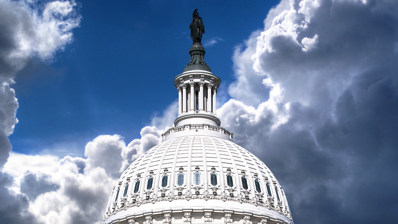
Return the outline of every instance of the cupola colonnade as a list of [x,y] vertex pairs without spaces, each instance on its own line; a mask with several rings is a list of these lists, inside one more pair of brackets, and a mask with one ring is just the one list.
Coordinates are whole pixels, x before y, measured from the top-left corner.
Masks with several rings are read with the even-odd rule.
[[178,99],[179,105],[178,114],[181,115],[188,113],[207,113],[216,114],[216,105],[217,89],[220,84],[220,79],[215,75],[210,72],[200,71],[188,71],[176,77],[174,83],[178,91]]
[[189,84],[185,84],[185,83],[178,87],[179,103],[179,114],[186,113],[191,111],[195,112],[196,111],[202,111],[210,113],[216,113],[216,100],[217,88],[214,87],[212,83],[198,82],[200,83],[190,82]]

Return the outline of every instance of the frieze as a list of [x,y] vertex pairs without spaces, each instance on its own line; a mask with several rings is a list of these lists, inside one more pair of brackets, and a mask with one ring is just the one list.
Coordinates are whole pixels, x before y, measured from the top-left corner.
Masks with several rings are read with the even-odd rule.
[[190,130],[201,130],[206,129],[212,131],[219,132],[224,134],[231,138],[233,138],[233,133],[232,133],[221,127],[205,124],[189,124],[185,125],[176,127],[172,127],[162,134],[162,138],[166,138],[168,136],[172,133],[181,132],[181,131]]

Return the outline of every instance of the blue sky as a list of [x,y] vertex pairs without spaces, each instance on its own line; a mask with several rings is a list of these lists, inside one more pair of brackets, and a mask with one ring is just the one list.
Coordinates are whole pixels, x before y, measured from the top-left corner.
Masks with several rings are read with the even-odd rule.
[[134,0],[94,1],[54,0],[0,0],[0,202],[0,220],[5,223],[86,224],[100,224],[108,197],[119,176],[136,158],[161,141],[161,134],[166,125],[171,125],[175,117],[177,92],[173,84],[173,78],[182,72],[189,59],[188,50],[192,42],[189,38],[189,27],[194,9],[198,9],[206,28],[203,40],[206,50],[206,62],[223,81],[217,95],[217,113],[226,129],[234,133],[234,141],[253,153],[271,169],[286,193],[295,223],[362,223],[398,223],[398,180],[396,176],[398,169],[398,66],[398,1],[384,0],[329,0],[177,1]]
[[221,77],[223,82],[222,89],[225,99],[230,98],[226,91],[229,83],[234,80],[232,58],[234,47],[243,44],[253,31],[263,28],[264,14],[279,1],[254,1],[249,4],[243,1],[151,1],[80,1],[81,26],[73,31],[73,42],[57,53],[53,59],[44,63],[38,60],[31,61],[19,74],[14,85],[19,103],[18,116],[19,122],[10,138],[14,152],[33,154],[45,149],[58,147],[62,144],[75,145],[73,153],[82,154],[84,146],[88,141],[101,134],[119,134],[125,137],[127,141],[137,138],[142,127],[150,124],[153,116],[160,113],[176,99],[177,95],[172,81],[175,76],[180,74],[189,60],[188,50],[191,44],[188,28],[194,9],[198,8],[205,25],[204,44],[212,40],[218,41],[213,45],[206,47],[206,60],[214,73]]

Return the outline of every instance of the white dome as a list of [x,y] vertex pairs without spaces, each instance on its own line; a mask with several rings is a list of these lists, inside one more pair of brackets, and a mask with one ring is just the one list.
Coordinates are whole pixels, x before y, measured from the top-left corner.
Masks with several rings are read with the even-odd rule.
[[[284,191],[268,167],[250,152],[229,140],[213,136],[197,126],[185,128],[187,135],[173,138],[165,141],[151,149],[145,154],[132,163],[122,175],[115,187],[110,197],[105,217],[105,223],[166,223],[170,219],[171,223],[182,223],[189,219],[189,223],[203,223],[207,221],[215,223],[240,223],[245,220],[255,223],[292,223],[290,212]],[[227,177],[233,180],[228,183]]]
[[[160,223],[244,223],[248,224],[257,223],[293,223],[285,193],[280,185],[268,167],[255,156],[245,149],[232,142],[232,134],[220,126],[220,121],[216,114],[216,102],[217,90],[222,80],[212,73],[204,60],[205,51],[201,44],[195,41],[189,52],[191,58],[183,73],[174,78],[174,84],[178,91],[178,116],[174,123],[174,127],[168,130],[162,135],[164,141],[150,150],[132,163],[123,174],[111,193],[104,217],[104,223],[132,224],[141,223],[145,224]],[[198,15],[196,9],[193,16]]]

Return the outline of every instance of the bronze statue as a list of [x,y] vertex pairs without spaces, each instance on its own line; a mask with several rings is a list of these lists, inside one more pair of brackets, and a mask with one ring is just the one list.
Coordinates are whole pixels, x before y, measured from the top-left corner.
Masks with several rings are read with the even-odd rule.
[[195,9],[194,13],[193,11],[193,19],[189,27],[191,31],[191,35],[190,36],[193,41],[193,43],[201,43],[203,33],[205,33],[205,30],[204,25],[202,21],[202,18],[199,16],[198,9]]

